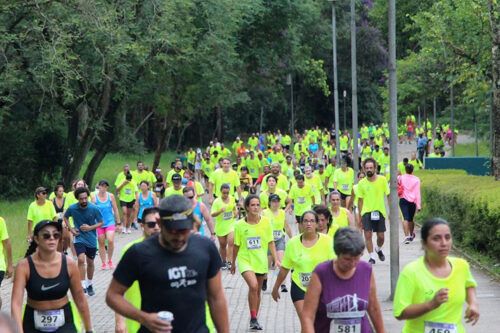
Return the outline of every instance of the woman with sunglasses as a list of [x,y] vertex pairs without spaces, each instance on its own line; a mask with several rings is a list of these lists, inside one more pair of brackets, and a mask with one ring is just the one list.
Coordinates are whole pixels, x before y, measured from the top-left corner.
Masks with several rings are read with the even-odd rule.
[[260,201],[258,196],[251,194],[245,200],[244,207],[248,215],[236,223],[234,227],[234,241],[231,270],[231,274],[235,274],[236,268],[235,266],[236,258],[238,258],[238,268],[249,288],[248,295],[248,299],[251,317],[250,322],[250,329],[262,330],[264,328],[257,322],[257,315],[261,300],[261,291],[265,275],[268,271],[268,264],[267,253],[269,248],[276,267],[281,267],[281,262],[277,257],[271,222],[267,217],[260,217]]
[[[86,332],[92,332],[89,308],[81,286],[78,268],[74,260],[57,251],[57,246],[61,237],[62,227],[60,223],[49,220],[44,220],[35,225],[33,241],[26,254],[26,258],[20,261],[16,268],[11,301],[11,315],[22,332],[81,332],[78,311],[83,319]],[[72,296],[75,301],[78,312],[67,296],[68,289],[71,290]],[[25,288],[27,292],[27,302],[23,312],[23,298]]]
[[46,188],[42,187],[38,187],[35,191],[35,201],[32,202],[29,207],[27,216],[28,226],[28,234],[27,238],[28,242],[32,241],[33,230],[35,225],[39,222],[43,220],[50,220],[57,221],[58,217],[54,206],[51,200],[47,200],[47,192]]

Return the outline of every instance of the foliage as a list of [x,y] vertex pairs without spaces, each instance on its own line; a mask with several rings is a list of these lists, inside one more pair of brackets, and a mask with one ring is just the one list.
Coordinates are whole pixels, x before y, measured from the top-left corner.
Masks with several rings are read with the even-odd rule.
[[495,182],[493,177],[466,175],[464,171],[454,170],[426,170],[415,173],[421,180],[422,205],[423,210],[418,216],[420,222],[434,216],[439,216],[447,220],[450,224],[455,244],[479,252],[496,260],[500,260],[500,198],[498,194],[498,186]]

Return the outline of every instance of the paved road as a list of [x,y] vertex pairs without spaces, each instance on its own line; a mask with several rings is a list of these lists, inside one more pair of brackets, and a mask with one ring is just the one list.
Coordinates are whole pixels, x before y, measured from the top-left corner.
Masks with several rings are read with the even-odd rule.
[[[300,325],[290,298],[289,294],[283,294],[278,304],[273,301],[270,292],[274,283],[274,276],[270,273],[269,280],[269,290],[263,293],[262,302],[259,314],[259,320],[264,327],[266,332],[300,332]],[[481,271],[473,269],[473,273],[479,285],[477,289],[481,311],[481,318],[478,324],[474,327],[466,325],[467,332],[478,333],[498,331],[500,323],[500,283],[494,281]],[[247,303],[247,287],[239,274],[232,276],[227,271],[223,271],[223,283],[228,301],[231,332],[248,332],[249,313]],[[88,298],[95,332],[114,332],[114,315],[104,302],[104,295],[111,278],[111,270],[102,271],[97,267],[94,282],[96,295]],[[390,252],[388,243],[383,247],[387,258],[385,262],[377,262],[374,268],[377,287],[377,294],[381,304],[386,331],[390,333],[395,332],[400,332],[403,324],[392,317],[392,303],[388,300],[390,293]],[[417,238],[412,244],[406,245],[400,244],[400,268],[423,254],[420,244],[420,239],[417,232]],[[5,280],[0,290],[4,311],[10,311],[10,296],[12,287],[11,280]],[[117,258],[124,245],[140,237],[139,231],[135,231],[130,235],[118,235],[116,241],[117,252],[114,259],[117,263]],[[398,154],[400,160],[404,157],[410,157],[410,153],[415,150],[415,145],[400,145]],[[96,259],[96,266],[100,267],[100,259]],[[401,227],[399,239],[403,239]],[[366,253],[363,260],[369,260]],[[289,276],[287,284],[289,285]]]

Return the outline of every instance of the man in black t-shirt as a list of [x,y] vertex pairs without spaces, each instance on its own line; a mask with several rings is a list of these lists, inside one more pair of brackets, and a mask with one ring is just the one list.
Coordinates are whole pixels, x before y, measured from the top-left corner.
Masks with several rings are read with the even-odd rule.
[[[140,333],[154,331],[171,332],[209,332],[206,324],[205,303],[207,301],[217,332],[229,332],[227,304],[221,281],[221,273],[222,261],[214,244],[209,238],[190,233],[193,227],[193,215],[191,202],[183,196],[173,195],[160,201],[161,233],[132,246],[123,256],[114,273],[106,298],[107,305],[117,313],[141,323]],[[140,311],[124,298],[124,293],[137,279],[142,299]],[[171,326],[157,317],[159,311],[169,311],[173,313],[174,319]]]

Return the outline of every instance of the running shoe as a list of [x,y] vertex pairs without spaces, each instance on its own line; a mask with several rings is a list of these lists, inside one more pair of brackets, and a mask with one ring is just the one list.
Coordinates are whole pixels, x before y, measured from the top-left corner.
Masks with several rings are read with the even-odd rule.
[[262,291],[266,291],[267,289],[267,279],[264,279],[263,282],[262,287]]
[[221,270],[228,270],[227,262],[223,262],[223,264],[221,268]]
[[82,286],[82,288],[85,295],[87,292],[87,288],[86,288]]
[[94,296],[95,294],[95,290],[94,292],[93,287],[94,286],[91,285],[87,286],[87,292],[89,296]]
[[373,265],[375,264],[375,259],[371,258],[370,258],[368,262]]
[[127,228],[127,234],[131,234],[131,228]]
[[403,244],[408,244],[412,241],[412,237],[411,236],[407,236],[407,238],[406,236],[403,242],[405,243]]
[[225,265],[227,270],[230,270],[232,266],[231,262],[226,262]]
[[115,267],[112,261],[110,259],[108,262],[108,265],[110,269],[114,269]]
[[257,320],[257,318],[251,318],[250,323],[250,329],[255,330],[263,330],[263,329],[262,325],[259,324]]
[[107,268],[106,264],[104,262],[101,267],[102,270],[106,270]]
[[377,254],[380,260],[381,261],[385,261],[385,256],[382,251],[383,250],[379,250],[378,252],[377,250]]
[[413,241],[414,240],[416,236],[415,232],[412,232],[411,237],[411,241]]
[[133,222],[131,226],[133,229],[138,230],[138,222]]
[[282,284],[281,287],[281,292],[288,292],[286,285]]

